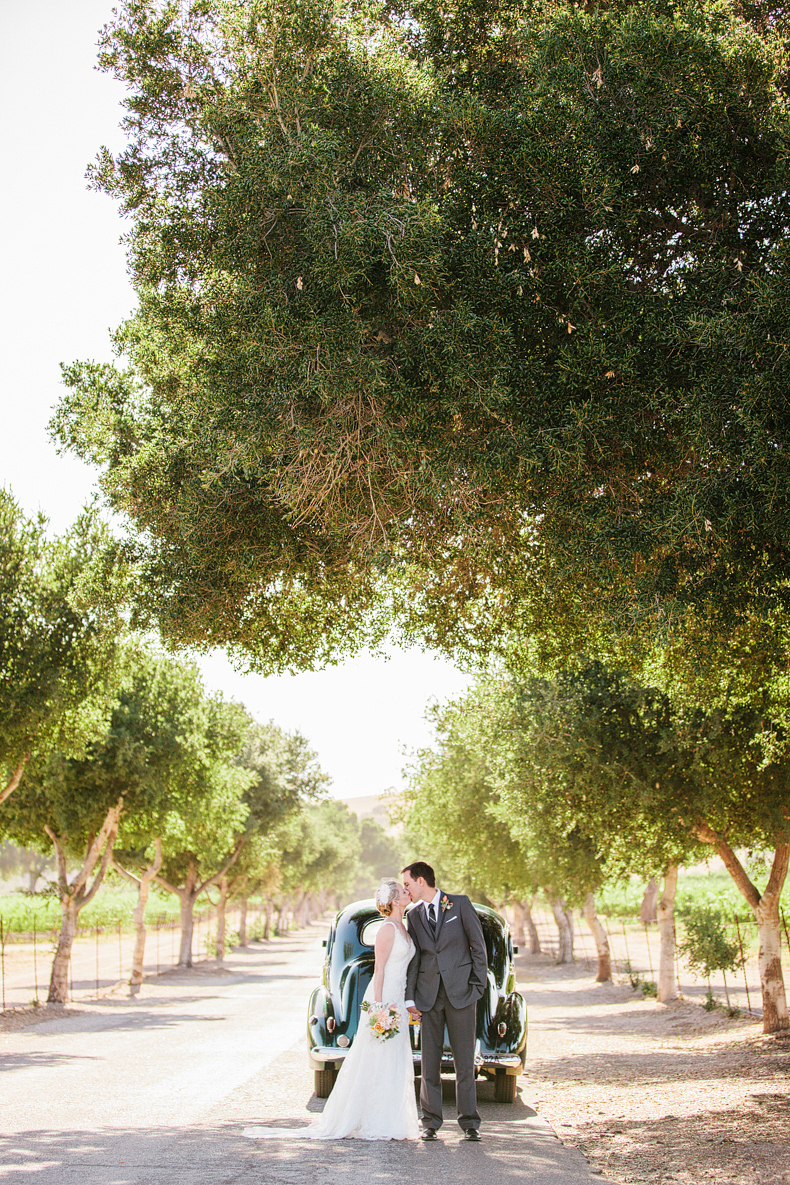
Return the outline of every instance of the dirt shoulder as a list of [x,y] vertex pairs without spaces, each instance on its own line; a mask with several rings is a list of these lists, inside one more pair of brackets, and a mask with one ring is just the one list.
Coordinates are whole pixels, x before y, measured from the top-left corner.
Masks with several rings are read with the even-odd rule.
[[677,1181],[690,1185],[786,1185],[790,1180],[790,1038],[764,1038],[759,1021],[729,1018],[722,1012],[706,1013],[698,1003],[685,1000],[663,1006],[623,985],[596,985],[590,971],[578,965],[557,968],[550,956],[519,956],[520,987],[528,1002],[530,1029],[524,1096],[553,1126],[564,1143],[580,1148],[593,1166],[620,1183]]

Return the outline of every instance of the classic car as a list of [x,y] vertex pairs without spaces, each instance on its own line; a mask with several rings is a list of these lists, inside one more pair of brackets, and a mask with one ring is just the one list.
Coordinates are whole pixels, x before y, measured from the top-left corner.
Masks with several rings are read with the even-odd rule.
[[[322,982],[312,993],[308,1009],[307,1034],[309,1062],[314,1071],[316,1096],[329,1097],[342,1061],[351,1047],[359,1024],[361,1000],[374,972],[374,939],[383,920],[372,899],[355,902],[337,913],[324,944],[326,951]],[[478,1003],[475,1060],[478,1076],[494,1080],[496,1102],[513,1103],[516,1097],[517,1077],[523,1070],[526,1054],[527,1021],[525,999],[515,990],[514,949],[507,921],[492,909],[475,904],[484,934],[488,959],[488,986]],[[420,1025],[411,1024],[410,1032],[416,1075],[420,1072]],[[441,1073],[453,1074],[452,1056],[446,1034]]]

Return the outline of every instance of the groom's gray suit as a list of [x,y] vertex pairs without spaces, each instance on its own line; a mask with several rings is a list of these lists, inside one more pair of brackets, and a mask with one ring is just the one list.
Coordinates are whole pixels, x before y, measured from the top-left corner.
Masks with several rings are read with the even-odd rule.
[[441,1059],[446,1025],[454,1060],[458,1122],[464,1130],[479,1127],[480,1117],[477,1110],[474,1062],[477,1000],[483,995],[487,982],[487,955],[481,924],[468,896],[441,893],[434,934],[431,929],[426,906],[422,902],[408,911],[405,922],[417,950],[407,970],[406,998],[413,1001],[421,1013],[421,1088],[420,1099],[423,1124],[437,1130],[442,1124]]

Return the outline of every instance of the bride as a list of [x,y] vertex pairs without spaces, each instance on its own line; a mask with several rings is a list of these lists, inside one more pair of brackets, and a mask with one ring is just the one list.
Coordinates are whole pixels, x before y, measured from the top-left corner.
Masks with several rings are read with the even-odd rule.
[[416,949],[403,923],[403,913],[410,900],[407,890],[395,879],[383,879],[376,892],[376,906],[385,919],[376,937],[374,976],[364,995],[364,1002],[394,1006],[399,1013],[397,1034],[386,1039],[377,1038],[370,1027],[369,1012],[362,1011],[357,1033],[321,1115],[316,1122],[303,1129],[254,1127],[244,1129],[243,1135],[252,1138],[285,1138],[338,1139],[349,1137],[368,1140],[419,1139],[420,1133],[414,1088],[414,1075],[408,1025],[409,1015],[405,1007],[406,971]]

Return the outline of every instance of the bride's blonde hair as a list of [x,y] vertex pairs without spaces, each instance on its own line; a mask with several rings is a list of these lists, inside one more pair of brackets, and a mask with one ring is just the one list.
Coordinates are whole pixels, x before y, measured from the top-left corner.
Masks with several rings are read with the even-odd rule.
[[401,887],[399,882],[393,878],[382,878],[376,891],[375,898],[376,906],[380,913],[386,917],[390,916],[395,901],[398,896]]

